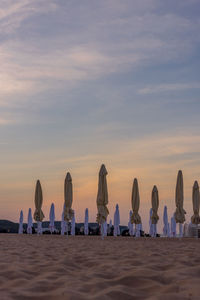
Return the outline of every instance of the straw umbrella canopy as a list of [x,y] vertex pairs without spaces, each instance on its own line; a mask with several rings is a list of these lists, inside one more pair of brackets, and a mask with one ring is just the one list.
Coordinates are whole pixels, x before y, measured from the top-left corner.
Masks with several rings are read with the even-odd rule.
[[196,224],[197,226],[200,222],[199,210],[200,202],[199,186],[197,181],[195,181],[193,187],[192,199],[193,203],[193,210],[194,214],[191,218],[191,220],[192,224]]
[[186,212],[183,208],[184,195],[183,190],[183,175],[181,170],[179,170],[177,178],[176,190],[175,199],[176,206],[175,217],[176,223],[180,223],[180,224],[184,223],[185,220],[185,216]]
[[97,201],[96,199],[98,213],[97,214],[97,223],[101,224],[102,225],[107,219],[107,217],[109,213],[107,206],[108,202],[108,195],[107,184],[106,175],[108,174],[104,164],[102,164],[102,165],[99,172],[99,179],[98,186]]
[[133,225],[133,223],[137,224],[141,224],[141,218],[139,214],[138,213],[140,204],[140,200],[139,191],[138,182],[136,178],[135,178],[133,183],[132,192],[132,209],[133,213],[131,218],[131,222]]
[[152,224],[157,224],[157,223],[159,219],[159,217],[157,213],[158,212],[159,202],[158,190],[156,186],[154,186],[152,192],[152,200],[151,198],[152,205],[152,214],[151,218]]
[[37,180],[35,192],[35,208],[34,217],[35,221],[40,222],[44,219],[44,215],[41,208],[42,208],[43,198],[41,185],[39,180]]
[[71,207],[72,207],[73,195],[72,179],[70,173],[68,172],[65,179],[64,188],[65,207],[64,210],[64,219],[67,223],[68,222],[73,218],[74,212]]

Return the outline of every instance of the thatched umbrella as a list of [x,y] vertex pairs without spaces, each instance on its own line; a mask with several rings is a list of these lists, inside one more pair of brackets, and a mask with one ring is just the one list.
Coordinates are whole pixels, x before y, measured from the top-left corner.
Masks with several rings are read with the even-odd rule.
[[107,207],[108,201],[108,195],[107,184],[106,175],[108,174],[104,164],[102,164],[102,165],[99,172],[99,179],[98,186],[97,201],[96,199],[98,213],[97,214],[97,224],[98,222],[101,226],[101,228],[102,238],[104,235],[104,228],[103,224],[106,222],[109,212]]
[[138,182],[136,178],[135,178],[133,183],[132,192],[132,207],[133,213],[131,218],[131,222],[132,224],[134,223],[136,227],[136,236],[140,236],[140,233],[138,225],[141,224],[141,218],[138,212],[139,211],[140,201],[139,191]]
[[37,232],[38,234],[42,234],[42,221],[44,218],[45,217],[42,211],[42,208],[43,198],[41,185],[39,180],[37,180],[35,192],[35,207],[34,218],[36,222],[37,220]]
[[184,196],[183,187],[183,175],[181,170],[179,170],[177,178],[176,191],[175,197],[176,209],[174,216],[175,216],[176,223],[179,223],[179,233],[181,237],[182,235],[182,224],[183,224],[185,220],[185,216],[186,212],[183,207]]
[[68,172],[65,179],[64,188],[65,208],[64,206],[64,220],[66,221],[67,233],[68,235],[68,222],[73,219],[74,213],[74,212],[71,207],[72,207],[73,195],[72,179],[70,173]]
[[151,203],[152,201],[152,214],[151,219],[153,226],[154,230],[153,235],[155,237],[157,233],[156,226],[157,223],[159,218],[158,213],[157,215],[159,205],[159,201],[158,190],[156,186],[154,186],[152,192]]
[[199,186],[197,181],[195,181],[193,187],[192,198],[193,206],[193,210],[194,214],[191,218],[192,225],[193,224],[199,225],[198,224],[200,223],[200,219],[199,212],[200,201]]

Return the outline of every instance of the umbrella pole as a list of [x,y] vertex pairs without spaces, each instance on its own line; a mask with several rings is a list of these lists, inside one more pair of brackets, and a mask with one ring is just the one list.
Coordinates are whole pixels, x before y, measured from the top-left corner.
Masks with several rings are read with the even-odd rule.
[[66,223],[66,229],[67,235],[66,236],[68,239],[68,220]]
[[196,224],[196,238],[198,238],[198,224]]
[[39,230],[40,232],[39,223],[41,222],[37,221],[37,235],[41,234],[40,233]]
[[101,224],[101,235],[103,241],[104,239],[104,226],[103,225],[105,224]]
[[179,222],[179,237],[181,238],[183,235],[183,228],[181,227],[183,227],[181,222],[180,224]]

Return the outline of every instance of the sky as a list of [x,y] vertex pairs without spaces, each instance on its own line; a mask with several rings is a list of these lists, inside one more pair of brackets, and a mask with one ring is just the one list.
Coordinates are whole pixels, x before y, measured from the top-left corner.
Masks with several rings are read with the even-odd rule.
[[71,172],[74,192],[73,208],[76,214],[76,221],[83,221],[85,207],[89,208],[90,221],[95,221],[98,174],[101,164],[105,163],[108,173],[107,179],[108,185],[110,218],[113,219],[115,205],[119,203],[121,223],[126,225],[131,207],[131,194],[133,179],[138,178],[141,202],[140,213],[146,230],[148,226],[148,219],[153,185],[157,185],[160,200],[159,213],[159,228],[162,229],[163,206],[167,205],[170,218],[175,210],[175,187],[178,170],[182,169],[184,180],[184,205],[189,222],[192,212],[192,188],[194,181],[200,179],[200,96],[200,0],[126,0],[122,1],[116,0],[0,0],[0,175],[0,219],[19,220],[19,211],[23,209],[26,222],[29,206],[34,210],[34,193],[36,180],[40,179],[44,195],[43,210],[47,221],[51,202],[55,203],[56,219],[60,221],[64,198],[64,180],[67,172]]

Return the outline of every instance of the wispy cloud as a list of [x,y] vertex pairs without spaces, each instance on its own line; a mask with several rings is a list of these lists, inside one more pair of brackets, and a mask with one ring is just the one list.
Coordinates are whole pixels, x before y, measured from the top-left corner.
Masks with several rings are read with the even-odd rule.
[[159,93],[175,91],[179,91],[191,89],[200,89],[200,82],[192,82],[190,83],[172,83],[164,84],[150,85],[145,87],[138,90],[138,94],[144,95],[149,94]]
[[[140,4],[137,0],[133,6],[119,3],[105,2],[99,8],[104,15],[103,19],[98,15],[88,15],[91,9],[88,3],[82,6],[82,13],[77,24],[75,19],[71,19],[70,13],[75,13],[76,6],[53,1],[40,1],[26,0],[22,1],[5,1],[1,6],[0,20],[3,29],[1,34],[6,37],[0,48],[1,80],[1,94],[20,94],[42,90],[47,90],[50,86],[59,89],[63,86],[70,85],[85,80],[93,80],[112,73],[121,73],[150,65],[181,59],[192,51],[196,40],[194,32],[198,32],[199,24],[182,16],[169,13],[160,16],[155,10],[158,1],[151,1]],[[44,22],[40,17],[51,12],[53,17],[52,22]],[[177,89],[180,85],[163,85],[159,89]],[[43,33],[43,26],[50,26],[47,30],[47,36],[42,33],[35,32],[36,28],[40,28]],[[143,94],[157,90],[150,87],[138,91]],[[22,26],[25,19],[27,30]],[[37,27],[34,22],[37,17]],[[9,30],[13,33],[10,37]],[[87,14],[87,26],[85,24]],[[70,23],[72,28],[68,30]],[[66,29],[61,30],[60,26]],[[23,35],[21,32],[23,27]]]

